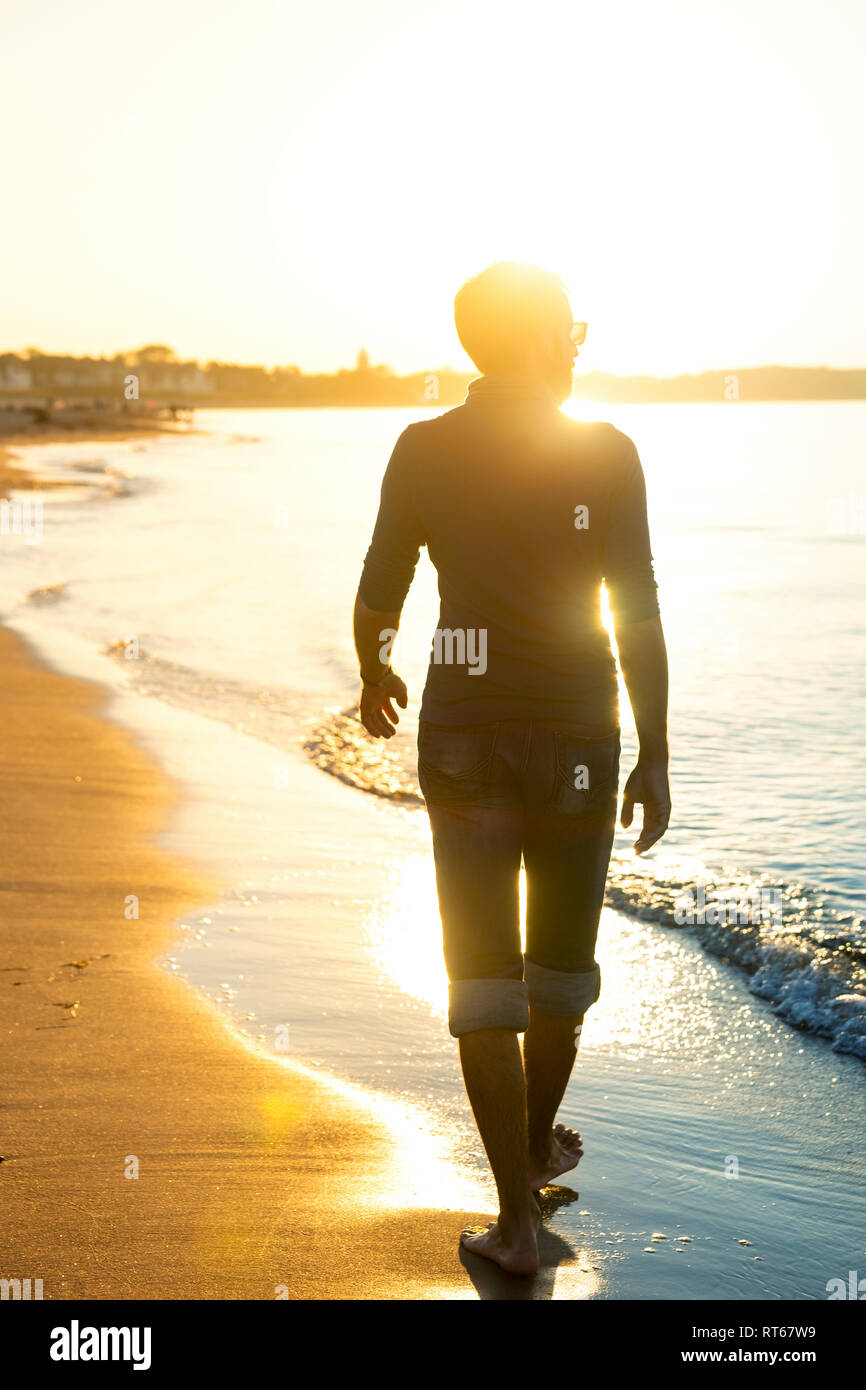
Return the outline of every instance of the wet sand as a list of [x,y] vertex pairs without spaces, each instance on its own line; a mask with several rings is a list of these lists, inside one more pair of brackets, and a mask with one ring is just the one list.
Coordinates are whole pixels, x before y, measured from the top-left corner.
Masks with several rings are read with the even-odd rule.
[[[208,901],[217,888],[174,856],[150,847],[176,796],[172,787],[124,730],[100,717],[101,688],[42,668],[19,636],[0,628],[0,665],[5,711],[0,740],[4,795],[0,817],[0,873],[4,930],[0,960],[5,1117],[0,1182],[4,1219],[2,1277],[42,1278],[45,1299],[275,1299],[414,1299],[466,1296],[469,1285],[458,1261],[457,1232],[479,1213],[388,1209],[385,1199],[402,1159],[392,1134],[374,1114],[289,1066],[257,1056],[233,1036],[206,1002],[153,961],[174,941],[173,924],[180,914]],[[138,898],[139,917],[129,916],[131,894]]]
[[12,491],[40,491],[64,485],[55,481],[41,478],[36,474],[18,464],[15,451],[0,447],[0,499],[9,497]]

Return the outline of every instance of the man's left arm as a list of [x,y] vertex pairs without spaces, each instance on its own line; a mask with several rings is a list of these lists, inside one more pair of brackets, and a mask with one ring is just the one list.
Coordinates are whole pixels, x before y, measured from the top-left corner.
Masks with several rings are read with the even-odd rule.
[[642,467],[633,441],[628,440],[622,483],[613,502],[605,543],[604,570],[620,663],[634,716],[639,743],[638,760],[625,785],[621,821],[624,828],[631,827],[635,802],[643,805],[643,827],[633,847],[641,855],[664,835],[671,815],[667,731],[668,675],[667,656],[659,609],[647,518],[646,490]]

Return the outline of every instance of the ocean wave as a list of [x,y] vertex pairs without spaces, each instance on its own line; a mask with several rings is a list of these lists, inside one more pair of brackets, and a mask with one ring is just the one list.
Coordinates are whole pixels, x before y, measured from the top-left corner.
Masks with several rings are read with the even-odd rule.
[[[704,869],[698,878],[648,864],[639,868],[627,861],[613,861],[605,898],[608,905],[629,915],[695,935],[705,950],[748,974],[750,991],[770,1004],[774,1012],[792,1026],[830,1040],[834,1050],[866,1058],[866,936],[863,919],[833,901],[829,895],[807,885],[735,870],[714,872]],[[695,911],[696,901],[705,901],[709,910]]]
[[331,712],[313,728],[303,743],[304,749],[319,768],[342,781],[366,792],[406,805],[424,806],[420,790],[402,762],[381,743],[372,741],[361,724],[355,704],[337,712]]
[[133,637],[117,638],[101,650],[123,667],[138,693],[211,717],[287,752],[301,748],[320,769],[348,785],[405,806],[423,807],[424,800],[406,762],[380,742],[373,742],[359,723],[357,704],[311,717],[304,698],[289,689],[253,684],[209,673],[151,654]]
[[67,597],[67,581],[62,581],[54,584],[33,589],[26,594],[25,603],[40,606],[46,606],[58,603]]
[[102,648],[103,653],[124,667],[128,678],[139,694],[158,698],[169,704],[207,716],[287,751],[298,747],[300,721],[303,708],[300,698],[287,688],[245,682],[156,656],[145,649],[135,636],[117,638]]
[[[60,500],[68,500],[70,489],[87,499],[106,501],[134,496],[146,490],[147,482],[109,459],[93,456],[82,459],[59,459],[54,455],[39,466],[39,490],[66,490]],[[55,445],[50,446],[56,450],[61,446]]]

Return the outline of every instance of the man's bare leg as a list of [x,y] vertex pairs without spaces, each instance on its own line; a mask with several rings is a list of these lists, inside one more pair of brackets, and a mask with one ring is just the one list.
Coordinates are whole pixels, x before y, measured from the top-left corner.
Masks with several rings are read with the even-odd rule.
[[461,1062],[466,1089],[497,1186],[500,1207],[498,1220],[485,1228],[468,1228],[461,1236],[461,1242],[467,1249],[496,1261],[503,1269],[516,1274],[532,1274],[538,1267],[537,1227],[540,1213],[530,1188],[525,1077],[516,1032],[504,1029],[484,1029],[462,1035],[459,1040]]
[[583,1020],[583,1015],[562,1017],[545,1014],[531,1008],[529,1027],[524,1036],[524,1055],[527,1101],[530,1186],[534,1192],[576,1166],[582,1154],[579,1134],[561,1125],[554,1127],[554,1121],[574,1064],[576,1053],[575,1029]]

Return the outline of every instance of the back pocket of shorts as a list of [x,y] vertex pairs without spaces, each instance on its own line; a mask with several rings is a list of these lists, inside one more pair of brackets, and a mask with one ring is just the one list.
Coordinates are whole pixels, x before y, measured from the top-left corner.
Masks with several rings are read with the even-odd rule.
[[499,727],[498,723],[461,726],[446,726],[420,721],[418,738],[418,758],[419,780],[425,799],[440,802],[469,801],[479,794],[487,785]]
[[572,815],[616,813],[620,748],[620,737],[618,729],[601,738],[590,738],[567,729],[554,730],[556,753],[556,769],[551,804],[559,812]]

